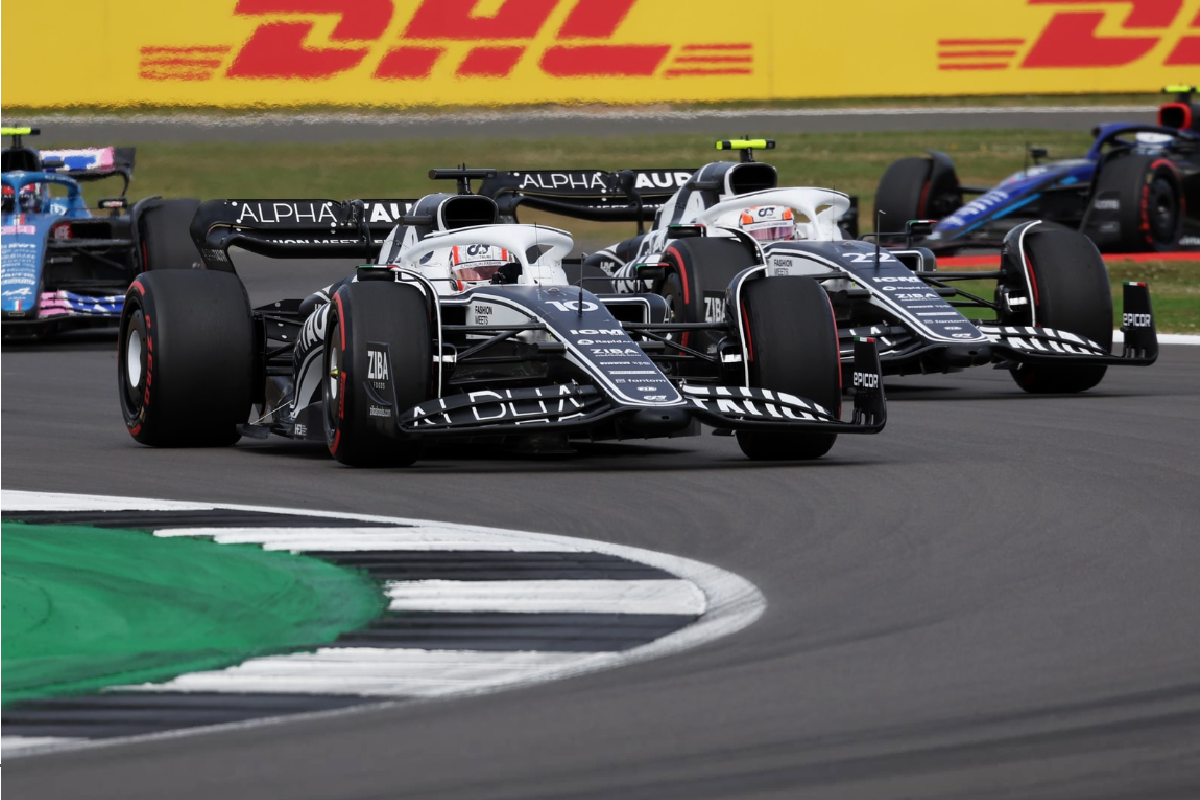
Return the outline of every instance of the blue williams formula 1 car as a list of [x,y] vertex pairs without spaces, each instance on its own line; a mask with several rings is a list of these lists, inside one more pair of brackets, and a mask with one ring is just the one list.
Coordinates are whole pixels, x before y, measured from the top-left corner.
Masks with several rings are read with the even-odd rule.
[[[38,151],[24,146],[21,138],[39,133],[37,128],[2,128],[2,135],[12,136],[12,145],[2,151],[3,208],[0,235],[0,301],[0,325],[5,339],[41,336],[67,329],[115,325],[119,319],[126,288],[137,274],[149,269],[199,267],[200,258],[188,235],[188,225],[199,203],[195,200],[142,199],[130,209],[125,194],[131,179],[135,156],[133,148],[98,148]],[[123,182],[120,195],[99,200],[98,215],[86,206],[80,182],[119,177]]]
[[[902,159],[890,165],[877,188],[876,207],[888,220],[937,219],[937,224],[921,244],[943,253],[970,247],[999,246],[1010,229],[1035,218],[1083,232],[1105,252],[1159,252],[1200,248],[1200,105],[1192,102],[1194,87],[1167,87],[1176,97],[1159,108],[1157,125],[1114,123],[1100,125],[1093,131],[1094,142],[1084,156],[1046,161],[1047,151],[1031,147],[1032,163],[994,187],[961,186],[950,157],[942,153]],[[979,195],[964,205],[965,195]]]
[[[934,252],[910,242],[927,224],[914,220],[901,235],[911,240],[904,246],[893,248],[846,238],[841,220],[849,209],[850,197],[832,190],[812,187],[778,187],[775,167],[753,160],[753,149],[773,149],[771,140],[718,141],[718,149],[741,150],[741,161],[716,161],[701,168],[658,208],[651,230],[588,256],[583,267],[610,276],[621,290],[652,290],[665,297],[673,322],[728,324],[740,318],[742,296],[727,289],[734,276],[755,268],[776,276],[803,276],[825,289],[847,373],[857,337],[876,337],[884,374],[945,373],[988,363],[1009,370],[1020,387],[1032,393],[1075,393],[1097,385],[1111,364],[1142,365],[1153,363],[1158,349],[1148,287],[1138,284],[1125,286],[1125,346],[1121,355],[1113,355],[1112,300],[1105,264],[1095,246],[1082,234],[1033,220],[1012,228],[1004,239],[1001,269],[990,272],[950,272],[939,269]],[[680,342],[701,353],[721,354],[725,345],[711,330],[684,328]],[[995,280],[991,299],[955,287],[956,281]],[[620,198],[604,193],[607,218],[619,218]],[[640,202],[626,201],[628,219],[640,218]],[[647,281],[646,265],[654,265],[659,275]],[[847,386],[858,386],[856,378],[848,377]]]
[[[470,179],[496,177],[494,170],[434,170],[430,177],[458,179],[460,194],[434,194],[417,201],[219,200],[201,204],[191,228],[208,270],[149,273],[134,281],[126,298],[119,342],[119,392],[126,426],[137,441],[150,445],[231,444],[242,435],[324,441],[339,463],[410,465],[428,443],[488,442],[561,453],[571,439],[601,440],[696,435],[702,422],[736,437],[743,451],[754,460],[819,458],[841,433],[872,434],[883,429],[886,414],[874,343],[866,338],[855,345],[855,380],[861,387],[851,421],[842,421],[837,331],[823,290],[808,278],[776,275],[751,264],[727,285],[739,312],[726,321],[669,323],[667,302],[653,293],[596,293],[567,281],[572,238],[557,228],[501,222],[495,201],[470,192]],[[374,262],[351,277],[305,298],[281,300],[252,310],[228,256],[231,245],[281,259],[360,255]],[[702,331],[722,342],[717,353],[700,352],[680,342],[682,334]],[[383,238],[371,221],[391,216],[398,221]]]

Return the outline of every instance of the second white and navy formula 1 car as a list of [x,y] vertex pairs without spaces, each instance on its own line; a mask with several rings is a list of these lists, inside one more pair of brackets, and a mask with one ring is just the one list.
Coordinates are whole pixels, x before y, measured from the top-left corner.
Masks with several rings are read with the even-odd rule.
[[[593,293],[584,278],[571,286],[563,263],[573,243],[567,232],[545,226],[499,223],[494,200],[470,193],[470,179],[496,177],[490,170],[447,170],[430,176],[458,180],[460,194],[434,194],[417,201],[208,201],[198,211],[191,229],[207,270],[142,275],[126,297],[120,335],[119,388],[125,423],[136,441],[151,445],[230,444],[243,436],[324,440],[337,460],[350,465],[410,464],[428,443],[478,441],[560,450],[572,439],[658,438],[697,434],[702,423],[736,437],[745,455],[755,459],[811,459],[827,453],[839,434],[872,434],[884,428],[886,412],[875,345],[867,336],[856,344],[852,379],[858,388],[850,421],[841,420],[842,389],[836,325],[824,291],[810,278],[770,273],[764,265],[750,265],[726,283],[733,316],[718,321],[670,322],[668,302],[652,293]],[[252,310],[228,254],[231,246],[289,259],[371,254],[354,276],[303,299],[283,300]],[[402,207],[399,222],[384,238],[370,221],[378,207]],[[702,332],[720,344],[711,352],[690,347],[683,339]]]
[[[619,289],[658,292],[667,299],[673,321],[711,324],[736,320],[742,312],[738,297],[725,290],[732,277],[757,268],[772,276],[805,276],[823,286],[836,316],[843,360],[849,372],[856,337],[877,337],[884,374],[942,373],[989,363],[1008,369],[1019,386],[1032,393],[1076,393],[1098,385],[1110,364],[1145,365],[1155,362],[1158,346],[1148,286],[1131,283],[1124,287],[1124,350],[1113,355],[1113,307],[1106,267],[1094,244],[1081,233],[1031,220],[1011,229],[1004,240],[1000,270],[951,272],[939,268],[932,250],[912,246],[913,237],[931,228],[932,221],[885,220],[884,226],[900,227],[905,246],[889,248],[845,237],[844,220],[851,198],[833,190],[810,187],[778,187],[775,167],[752,159],[754,149],[774,149],[772,140],[719,141],[718,149],[741,150],[741,161],[716,161],[701,168],[658,208],[650,231],[588,256],[584,266],[614,277]],[[720,353],[720,339],[706,330],[687,331],[685,343],[702,353]],[[991,298],[961,288],[962,281],[995,281]],[[605,195],[606,218],[621,219],[620,198]],[[625,203],[624,219],[640,220],[642,203],[635,198]],[[645,265],[656,265],[658,278],[645,281]]]

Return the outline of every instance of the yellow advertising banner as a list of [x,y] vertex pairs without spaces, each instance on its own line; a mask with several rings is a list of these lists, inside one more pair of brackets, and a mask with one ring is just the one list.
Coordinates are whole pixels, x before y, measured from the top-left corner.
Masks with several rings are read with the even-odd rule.
[[849,0],[845,2],[684,0],[211,0],[168,4],[158,0],[56,0],[51,23],[39,23],[34,47],[21,5],[3,6],[2,101],[9,106],[417,106],[597,103],[703,102],[838,97],[1155,91],[1165,84],[1200,83],[1200,0]]

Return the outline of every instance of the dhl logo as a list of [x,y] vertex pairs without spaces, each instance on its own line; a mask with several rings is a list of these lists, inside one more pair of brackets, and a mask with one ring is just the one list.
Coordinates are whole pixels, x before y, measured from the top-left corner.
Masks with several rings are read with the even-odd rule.
[[[1149,56],[1154,49],[1165,42],[1169,48],[1161,61],[1163,67],[1200,66],[1200,14],[1182,13],[1185,0],[1027,0],[1029,6],[1059,6],[1016,65],[1021,69],[1114,67],[1132,64]],[[1002,70],[1014,65],[1026,43],[1024,38],[955,38],[939,39],[938,70]],[[1120,35],[1103,35],[1101,29]]]
[[[611,40],[639,0],[420,0],[398,36],[387,33],[396,27],[397,10],[392,0],[238,0],[233,15],[260,19],[252,34],[239,46],[211,44],[181,47],[141,47],[140,78],[147,81],[205,81],[217,78],[253,80],[321,80],[354,70],[367,70],[377,80],[427,80],[443,59],[458,58],[453,71],[456,78],[501,78],[509,76],[521,61],[532,54],[540,71],[551,78],[606,77],[658,77],[673,78],[750,75],[754,72],[754,46],[747,42],[617,44]],[[533,42],[552,22],[558,21],[551,45]],[[464,52],[448,45],[465,42],[473,44]]]

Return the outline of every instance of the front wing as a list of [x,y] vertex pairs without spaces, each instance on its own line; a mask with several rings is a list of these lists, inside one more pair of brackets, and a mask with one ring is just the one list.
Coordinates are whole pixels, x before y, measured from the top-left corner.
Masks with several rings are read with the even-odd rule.
[[[1158,342],[1148,286],[1143,283],[1125,283],[1123,291],[1124,306],[1122,332],[1124,336],[1123,351],[1116,355],[1101,344],[1076,333],[1047,327],[1000,325],[979,325],[977,329],[990,339],[990,360],[1003,363],[1027,363],[1100,364],[1145,366],[1155,362],[1158,354]],[[881,358],[884,365],[907,362],[946,348],[947,344],[925,340],[905,326],[892,325],[845,329],[840,332],[843,362],[847,361],[852,353],[848,345],[854,337],[871,336],[879,340]]]
[[687,427],[693,420],[724,430],[771,430],[818,433],[872,434],[881,431],[886,423],[886,408],[877,353],[873,339],[857,341],[853,379],[856,390],[854,413],[850,422],[843,422],[836,413],[808,399],[756,387],[696,385],[681,385],[682,402],[652,407],[629,405],[601,392],[595,386],[571,384],[527,388],[484,390],[427,401],[409,409],[391,409],[393,424],[389,433],[397,438],[527,434],[550,429],[563,432],[585,430],[611,420],[622,421],[632,434],[665,435]]

